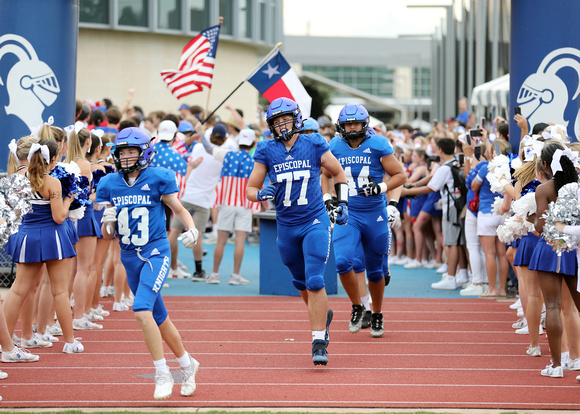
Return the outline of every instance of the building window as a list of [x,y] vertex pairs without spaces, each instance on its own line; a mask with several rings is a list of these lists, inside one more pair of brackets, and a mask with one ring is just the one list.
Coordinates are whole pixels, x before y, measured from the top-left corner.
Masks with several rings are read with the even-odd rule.
[[233,4],[232,0],[219,0],[219,14],[223,19],[223,24],[221,25],[220,34],[233,35],[232,25],[234,16],[233,9]]
[[177,30],[181,30],[181,0],[164,0],[158,2],[158,28],[161,29]]
[[188,5],[190,16],[190,30],[194,32],[200,32],[205,29],[209,27],[209,13],[210,7],[209,0],[189,0]]
[[109,24],[109,13],[108,0],[80,0],[79,8],[80,12],[79,20],[83,23]]
[[252,38],[252,0],[238,0],[238,5],[239,9],[238,12],[239,32],[239,36],[245,38]]
[[431,73],[429,68],[413,68],[413,98],[430,98],[431,94]]
[[268,20],[267,9],[268,9],[265,0],[261,0],[259,4],[259,12],[260,32],[259,39],[263,41],[267,40],[268,27],[267,20]]
[[148,27],[148,0],[118,0],[118,15],[119,17],[118,24],[124,26]]
[[393,69],[372,67],[328,66],[316,66],[304,65],[303,70],[315,73],[334,81],[376,96],[388,98],[393,97],[393,78],[394,74]]

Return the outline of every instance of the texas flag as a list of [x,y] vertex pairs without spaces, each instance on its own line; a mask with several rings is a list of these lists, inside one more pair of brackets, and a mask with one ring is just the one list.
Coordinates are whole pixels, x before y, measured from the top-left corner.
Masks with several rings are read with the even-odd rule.
[[310,116],[312,98],[308,94],[294,71],[276,47],[274,52],[245,79],[257,88],[264,98],[270,102],[277,98],[284,97],[294,100],[298,104],[305,120]]

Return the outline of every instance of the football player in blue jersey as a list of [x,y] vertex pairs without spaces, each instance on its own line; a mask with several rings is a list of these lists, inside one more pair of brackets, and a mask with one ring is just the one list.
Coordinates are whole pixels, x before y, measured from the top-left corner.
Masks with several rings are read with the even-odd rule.
[[182,396],[191,396],[196,388],[195,377],[199,364],[184,348],[178,331],[169,318],[160,293],[169,271],[171,255],[165,227],[165,204],[171,209],[187,229],[180,237],[185,247],[190,248],[196,243],[198,236],[192,217],[182,206],[177,197],[178,189],[175,172],[161,167],[148,167],[154,154],[149,137],[142,129],[131,127],[122,130],[115,139],[112,154],[118,174],[110,174],[102,178],[96,193],[96,202],[108,205],[103,215],[102,224],[103,238],[112,239],[118,233],[121,250],[121,260],[126,270],[128,283],[135,296],[133,307],[136,319],[142,330],[146,344],[153,358],[156,369],[154,399],[162,399],[171,396],[174,381],[164,358],[163,339],[175,355],[180,365],[183,376],[181,391]]
[[[337,224],[346,224],[348,217],[348,192],[345,174],[339,163],[329,150],[328,144],[321,134],[302,134],[303,122],[301,111],[295,102],[287,98],[279,98],[272,101],[267,111],[267,122],[274,139],[258,142],[254,157],[254,168],[247,185],[247,197],[251,202],[273,199],[275,203],[277,226],[277,242],[282,261],[292,273],[294,286],[298,289],[307,306],[313,338],[312,352],[314,365],[327,365],[328,327],[332,318],[332,312],[329,308],[324,282],[324,271],[330,248],[330,221],[323,202],[319,176],[323,167],[334,179],[338,203],[336,218]],[[262,188],[267,174],[271,183]]]
[[[406,175],[401,165],[395,157],[393,148],[385,137],[376,134],[368,127],[369,117],[368,111],[360,104],[347,104],[341,111],[338,118],[337,130],[341,135],[330,140],[330,149],[345,171],[349,194],[349,220],[347,225],[334,228],[333,240],[336,266],[342,283],[352,303],[352,310],[349,325],[350,332],[355,333],[361,329],[365,308],[362,303],[357,279],[354,268],[356,247],[362,244],[370,294],[372,299],[371,337],[382,337],[384,333],[382,309],[382,303],[385,286],[383,263],[387,254],[390,235],[389,220],[386,205],[385,192],[401,186],[406,182]],[[322,179],[325,201],[331,199],[329,181]]]

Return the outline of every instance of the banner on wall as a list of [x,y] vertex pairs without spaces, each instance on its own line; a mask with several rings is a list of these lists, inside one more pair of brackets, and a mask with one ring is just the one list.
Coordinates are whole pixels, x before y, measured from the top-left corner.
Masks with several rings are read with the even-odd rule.
[[62,127],[74,123],[75,105],[76,61],[78,33],[78,0],[30,0],[24,1],[0,0],[0,80],[0,123],[2,130],[0,137],[0,172],[6,172],[8,157],[8,142],[30,134],[32,129],[41,125],[51,117],[54,117],[54,125]]
[[552,124],[562,125],[566,128],[571,141],[578,141],[580,137],[580,32],[571,24],[542,25],[537,23],[544,21],[545,16],[550,16],[556,21],[566,21],[565,16],[574,16],[580,14],[580,2],[573,0],[555,0],[548,2],[541,0],[511,0],[510,100],[510,106],[508,116],[510,120],[510,140],[514,149],[519,147],[520,129],[513,119],[515,107],[519,107],[523,116],[527,119],[530,133],[535,125],[542,122]]

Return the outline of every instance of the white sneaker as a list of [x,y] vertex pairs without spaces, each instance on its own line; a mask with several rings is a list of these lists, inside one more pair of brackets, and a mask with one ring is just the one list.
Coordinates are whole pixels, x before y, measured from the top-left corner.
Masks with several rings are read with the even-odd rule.
[[14,346],[20,346],[21,338],[17,337],[15,333],[13,333],[11,338]]
[[123,302],[114,302],[113,307],[113,311],[129,311],[129,306],[127,305]]
[[196,388],[195,377],[200,365],[199,362],[192,357],[188,353],[191,363],[190,367],[185,368],[181,368],[182,376],[181,396],[191,396]]
[[88,314],[84,314],[84,317],[90,321],[95,322],[102,321],[104,320],[103,316],[100,315],[92,311]]
[[[529,328],[527,324],[526,326],[516,330],[515,333],[518,334],[529,335]],[[539,331],[539,335],[542,335],[544,332],[542,327],[540,324]]]
[[74,338],[74,342],[73,343],[69,343],[65,342],[63,349],[63,353],[71,354],[75,353],[79,353],[84,351],[84,347],[79,340],[83,338]]
[[107,289],[107,296],[114,296],[115,292],[115,290],[114,286],[108,286]]
[[41,335],[37,333],[34,333],[29,340],[22,338],[20,341],[20,346],[24,348],[48,348],[53,346],[53,343],[48,341],[43,340]]
[[565,358],[566,359],[562,358],[562,366],[564,370],[575,371],[579,371],[580,369],[580,358],[579,358],[572,360],[569,356],[569,355]]
[[1,357],[1,361],[5,363],[28,362],[35,362],[39,360],[39,356],[32,354],[28,351],[24,349],[18,348],[20,347],[15,347],[12,351],[8,352],[3,351]]
[[187,272],[187,266],[185,266],[178,258],[177,262],[178,264],[178,268],[179,268]]
[[448,270],[448,265],[445,263],[444,263],[440,265],[436,270],[437,273],[446,273]]
[[110,314],[110,312],[103,309],[102,304],[101,305],[100,303],[96,309],[92,309],[91,307],[91,311],[96,313],[104,317],[109,316]]
[[53,325],[49,326],[47,326],[46,331],[48,333],[54,336],[62,336],[63,334],[63,332],[58,321],[56,321]]
[[512,328],[515,329],[520,329],[525,327],[528,325],[527,320],[525,317],[522,317],[516,322],[512,324]]
[[523,317],[524,315],[524,313],[523,308],[518,308],[517,311],[517,317]]
[[73,319],[73,329],[76,330],[100,330],[104,327],[103,326],[92,322],[85,318],[84,318],[80,320]]
[[467,275],[464,276],[466,277],[461,277],[460,275],[456,275],[456,282],[457,286],[463,288],[467,287],[470,283],[470,281]]
[[[0,379],[6,379],[8,376],[8,374],[2,371],[0,371]],[[0,400],[1,402],[1,398]]]
[[554,367],[550,364],[551,365],[547,365],[545,369],[541,371],[541,375],[543,376],[547,376],[555,378],[562,378],[563,376],[563,370],[562,366]]
[[249,280],[245,279],[245,278],[238,274],[232,274],[230,278],[229,283],[231,285],[246,285],[250,283]]
[[105,286],[101,286],[99,296],[102,298],[107,297],[107,287]]
[[446,278],[438,282],[432,284],[431,287],[432,289],[445,290],[455,290],[457,289],[456,278],[455,276],[447,276]]
[[528,356],[537,357],[541,356],[541,350],[539,345],[535,347],[533,347],[530,345],[526,352]]
[[206,245],[215,245],[217,242],[217,237],[213,237],[213,235],[209,235],[211,236],[204,237],[202,240],[202,243]]
[[220,284],[219,273],[212,273],[207,277],[206,282],[206,283],[211,284]]
[[168,277],[175,278],[188,278],[191,276],[190,274],[179,267],[178,267],[175,269],[170,268]]
[[439,267],[439,264],[433,259],[427,262],[423,262],[425,268],[432,269]]
[[411,260],[403,266],[404,268],[409,269],[419,269],[424,267],[422,263],[416,260]]
[[509,308],[513,310],[516,310],[523,307],[522,306],[521,300],[519,297],[518,300],[510,305],[509,304]]
[[52,343],[59,342],[59,339],[47,332],[48,333],[43,334],[39,334],[44,341],[50,342]]
[[171,373],[161,372],[163,371],[157,371],[155,374],[155,383],[156,385],[154,395],[154,399],[163,399],[167,398],[171,396],[174,383],[174,380]]
[[400,257],[396,257],[396,256],[389,260],[389,264],[398,265],[404,265],[408,263],[409,259],[405,256],[404,255]]
[[483,284],[475,285],[471,282],[467,287],[460,290],[459,294],[462,296],[478,296],[484,293],[485,291],[485,285]]

